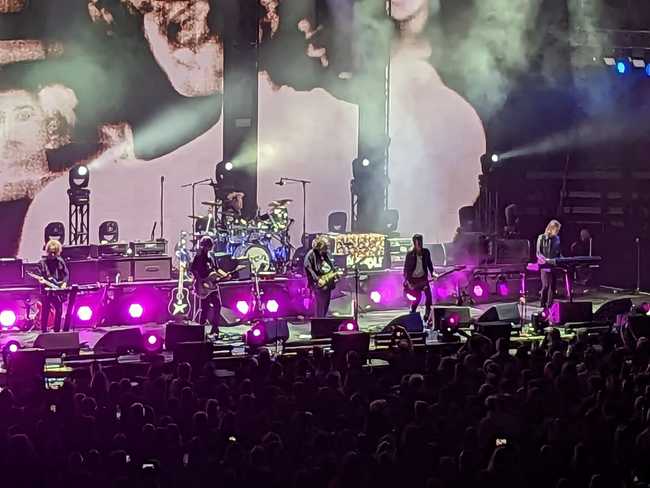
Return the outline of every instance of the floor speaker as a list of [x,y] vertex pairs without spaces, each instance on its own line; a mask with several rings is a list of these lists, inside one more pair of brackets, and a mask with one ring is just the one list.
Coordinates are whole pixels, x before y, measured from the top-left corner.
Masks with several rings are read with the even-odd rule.
[[53,332],[49,333],[42,333],[37,336],[34,343],[34,348],[39,348],[44,350],[46,355],[50,357],[58,356],[62,354],[74,355],[78,355],[80,350],[79,333],[77,332]]
[[512,325],[510,321],[496,321],[492,322],[481,322],[476,324],[476,332],[489,338],[494,342],[500,338],[504,338],[509,339],[512,331]]
[[504,303],[494,305],[489,308],[478,318],[478,322],[486,322],[507,321],[515,323],[520,323],[521,317],[518,303]]
[[570,322],[591,322],[593,319],[593,311],[592,302],[583,301],[573,302],[554,302],[551,308],[550,318],[552,323],[555,325],[563,325]]
[[420,313],[416,311],[411,313],[399,316],[390,321],[383,330],[383,332],[392,332],[394,326],[399,325],[405,328],[409,332],[422,332],[424,329],[424,324]]
[[353,317],[330,317],[326,318],[311,318],[311,335],[312,339],[317,339],[330,338],[334,333],[338,331],[342,323],[353,320]]
[[129,351],[143,351],[143,340],[142,333],[139,327],[123,327],[114,329],[108,330],[106,334],[98,340],[93,349],[96,352],[102,352],[123,354]]
[[444,322],[448,321],[449,317],[455,317],[455,327],[469,327],[471,320],[470,307],[458,307],[448,306],[446,307],[434,307],[433,311],[434,327],[438,330],[442,330],[441,328]]
[[183,342],[205,342],[205,327],[201,325],[173,322],[167,322],[165,329],[165,348],[169,351],[175,351],[177,344]]

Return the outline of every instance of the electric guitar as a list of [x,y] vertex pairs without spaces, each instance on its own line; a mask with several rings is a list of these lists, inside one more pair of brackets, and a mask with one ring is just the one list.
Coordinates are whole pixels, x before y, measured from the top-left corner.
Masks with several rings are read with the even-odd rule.
[[454,266],[454,267],[441,273],[442,274],[435,275],[430,279],[426,277],[426,275],[420,278],[412,278],[409,282],[408,280],[404,282],[404,292],[422,290],[431,283],[443,278],[444,277],[455,272],[464,270],[467,266]]
[[215,271],[211,272],[205,279],[195,279],[194,286],[195,293],[202,299],[207,297],[214,292],[217,291],[219,283],[231,277],[235,273],[247,267],[243,265],[239,265],[233,270],[222,275]]
[[320,276],[316,284],[319,288],[324,289],[329,287],[333,287],[334,285],[340,278],[344,273],[341,271],[335,270],[326,273]]
[[41,276],[31,272],[26,272],[26,274],[33,278],[43,285],[48,289],[53,290],[64,290],[67,286],[66,282],[58,283],[53,280],[49,280]]

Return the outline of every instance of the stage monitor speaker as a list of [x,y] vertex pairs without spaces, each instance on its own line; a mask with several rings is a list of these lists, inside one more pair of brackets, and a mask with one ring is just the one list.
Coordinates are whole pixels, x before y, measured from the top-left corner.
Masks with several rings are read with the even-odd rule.
[[347,228],[347,216],[346,212],[340,211],[336,211],[338,212],[333,212],[328,215],[328,231],[335,233],[345,233]]
[[338,366],[343,366],[348,351],[356,351],[360,357],[363,364],[367,361],[369,351],[370,335],[369,333],[360,331],[343,331],[341,332],[335,332],[332,336],[332,348],[334,352],[335,362]]
[[101,352],[123,354],[129,351],[136,351],[141,352],[143,349],[143,337],[140,327],[123,327],[109,330],[100,338],[92,349],[96,352]]
[[311,335],[312,339],[316,339],[331,338],[334,333],[338,331],[341,324],[347,321],[354,321],[352,317],[330,317],[326,318],[311,318]]
[[80,350],[79,333],[77,332],[52,332],[50,333],[42,333],[37,336],[34,342],[34,347],[37,348],[43,349],[47,357],[54,357],[63,354],[74,355],[78,355]]
[[186,323],[172,322],[167,322],[165,329],[165,348],[169,351],[175,351],[178,343],[185,342],[205,342],[205,327],[202,325],[198,325]]
[[130,258],[107,258],[98,260],[98,268],[99,282],[101,283],[121,281],[122,282],[126,282],[131,280],[132,270],[132,262]]
[[424,329],[424,325],[421,314],[418,311],[402,315],[397,317],[393,319],[384,327],[383,332],[392,332],[392,328],[397,325],[404,327],[408,332],[422,332]]
[[595,322],[607,322],[616,323],[618,316],[629,314],[633,305],[631,298],[621,298],[619,299],[611,300],[606,302],[597,309],[593,316]]
[[518,303],[504,303],[494,305],[487,309],[478,319],[478,323],[485,322],[508,321],[514,323],[520,323],[521,317]]
[[481,322],[476,324],[476,332],[489,338],[494,342],[500,338],[504,338],[509,339],[512,331],[512,325],[510,321],[493,321],[489,322]]
[[200,374],[202,366],[212,359],[214,347],[212,342],[208,341],[190,341],[186,342],[178,342],[175,344],[173,357],[175,363],[186,362],[192,365],[196,372]]
[[465,328],[471,324],[471,316],[469,307],[456,307],[452,306],[440,307],[436,306],[433,310],[434,329],[440,330],[442,323],[452,317],[456,317],[456,327]]
[[578,302],[556,302],[552,304],[550,316],[551,323],[555,325],[563,325],[570,322],[591,322],[593,319],[593,311],[592,302],[584,301],[580,301]]
[[285,319],[281,319],[268,319],[264,320],[264,324],[266,331],[266,338],[267,342],[272,343],[278,341],[285,342],[288,340],[290,333],[289,335],[288,321]]
[[93,259],[85,259],[81,260],[72,260],[67,263],[69,274],[69,282],[77,284],[96,284],[99,280],[99,260]]

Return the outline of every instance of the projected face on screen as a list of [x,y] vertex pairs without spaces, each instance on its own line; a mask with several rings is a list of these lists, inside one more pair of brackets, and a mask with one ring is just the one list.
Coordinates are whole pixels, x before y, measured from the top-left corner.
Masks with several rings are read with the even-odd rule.
[[[45,149],[57,147],[68,140],[68,128],[72,120],[67,121],[64,112],[71,120],[74,116],[72,110],[75,102],[74,95],[63,86],[45,88],[35,95],[25,90],[8,90],[0,93],[0,201],[9,201],[24,198],[33,198],[35,194],[53,176],[49,171]],[[58,106],[52,104],[58,99],[62,105]]]
[[429,4],[430,0],[391,0],[391,15],[394,20],[403,21],[414,17],[419,14],[427,14]]

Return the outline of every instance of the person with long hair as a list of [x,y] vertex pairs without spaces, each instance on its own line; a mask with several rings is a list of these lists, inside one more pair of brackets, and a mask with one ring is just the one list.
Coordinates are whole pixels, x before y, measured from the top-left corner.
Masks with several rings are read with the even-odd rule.
[[[67,266],[64,260],[61,256],[62,252],[62,244],[58,240],[52,239],[47,242],[45,249],[46,255],[41,259],[39,267],[39,272],[43,279],[49,283],[59,288],[64,289],[68,287],[69,274]],[[59,332],[61,325],[63,303],[66,298],[66,294],[49,289],[44,284],[42,292],[41,307],[41,331],[46,333],[49,319],[50,308],[54,307],[55,312],[54,321],[54,331]],[[70,318],[74,303],[73,292],[70,292],[70,299],[64,325],[64,331],[68,331],[70,326]]]
[[[546,227],[545,232],[538,237],[536,247],[536,255],[539,264],[545,264],[561,256],[561,248],[559,235],[561,227],[560,221],[555,220],[551,220]],[[543,310],[551,307],[553,301],[556,284],[556,277],[552,269],[548,268],[542,268],[541,273],[542,288],[541,295],[541,306]]]
[[334,281],[325,282],[323,278],[326,274],[334,270],[334,265],[330,259],[328,253],[328,245],[326,240],[321,237],[317,237],[312,243],[312,247],[305,256],[304,263],[304,268],[308,283],[316,302],[316,306],[315,317],[326,317],[328,313],[331,297],[331,293],[334,286]]

